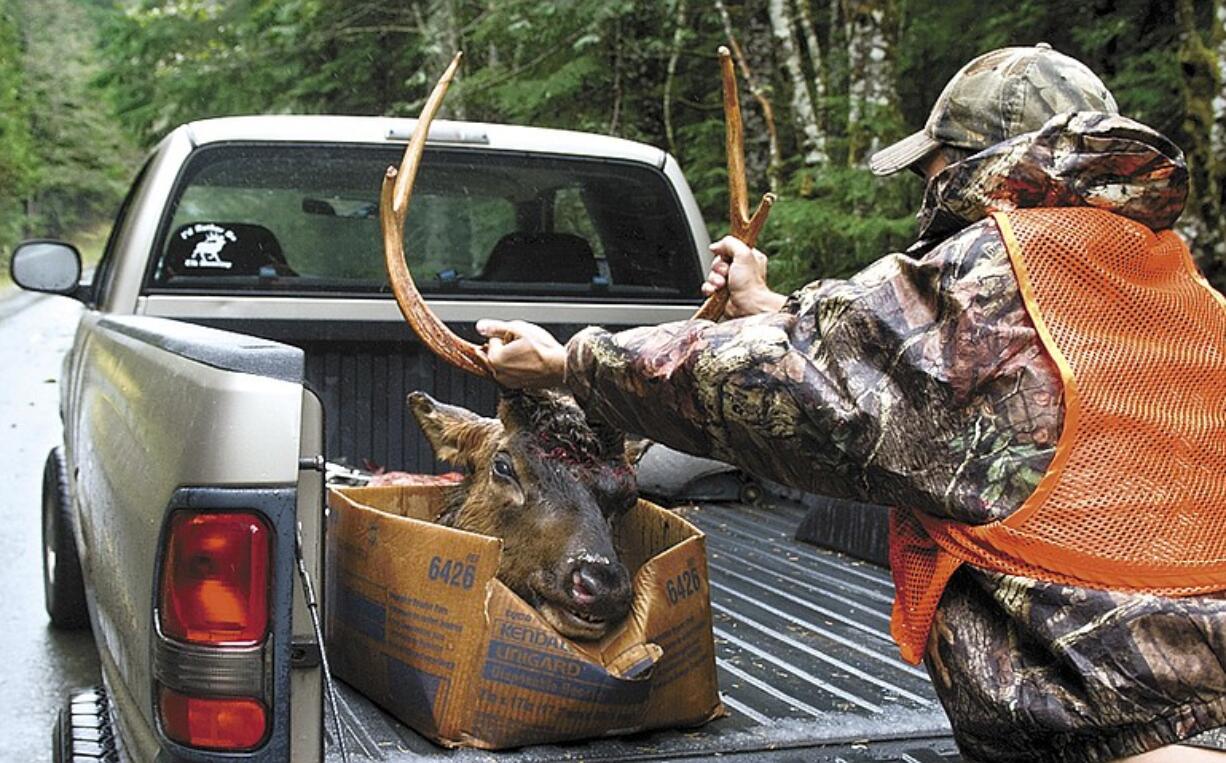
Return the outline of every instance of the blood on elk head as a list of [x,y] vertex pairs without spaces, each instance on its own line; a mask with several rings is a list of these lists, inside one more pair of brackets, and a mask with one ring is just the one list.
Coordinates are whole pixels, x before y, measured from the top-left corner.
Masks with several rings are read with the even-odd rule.
[[624,436],[590,427],[576,403],[558,392],[501,390],[497,418],[485,418],[463,408],[443,404],[418,391],[409,396],[410,407],[439,458],[462,466],[467,475],[462,483],[449,489],[439,523],[503,539],[504,544],[498,578],[535,608],[560,633],[571,638],[594,639],[602,637],[628,615],[632,597],[630,573],[620,561],[613,541],[613,525],[637,500],[635,477],[624,452]]
[[[450,489],[438,521],[449,526],[498,537],[505,543],[498,578],[540,612],[560,633],[571,638],[596,639],[605,635],[628,615],[632,598],[630,573],[616,555],[613,526],[637,499],[637,487],[622,433],[588,420],[571,397],[554,391],[500,390],[497,418],[488,418],[459,407],[444,404],[419,391],[409,395],[409,406],[439,459],[465,467],[464,482]],[[457,54],[427,100],[399,167],[389,167],[382,183],[380,215],[386,265],[396,301],[409,324],[432,352],[464,371],[492,380],[493,376],[481,349],[457,336],[429,310],[415,285],[404,256],[404,223],[429,128],[461,59]],[[721,47],[727,122],[733,234],[752,244],[774,197],[767,195],[751,219],[746,206],[740,116],[730,58]],[[694,317],[717,319],[723,312],[725,292],[718,292]]]

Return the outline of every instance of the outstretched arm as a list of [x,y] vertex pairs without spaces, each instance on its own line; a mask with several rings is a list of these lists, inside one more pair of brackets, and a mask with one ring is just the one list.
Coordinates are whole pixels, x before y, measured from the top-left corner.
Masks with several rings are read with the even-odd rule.
[[687,321],[614,333],[589,327],[566,345],[508,342],[489,349],[500,382],[517,354],[537,357],[549,372],[525,378],[562,380],[589,413],[613,425],[687,452],[732,462],[754,474],[806,490],[891,505],[905,505],[937,515],[975,522],[994,521],[1014,510],[1031,493],[1049,463],[1062,423],[1060,380],[1027,316],[1001,241],[989,222],[972,226],[919,260],[897,254],[884,258],[851,279],[818,281],[789,297],[781,310],[718,323]]
[[563,377],[576,398],[593,416],[684,451],[729,461],[758,476],[814,492],[912,508],[969,522],[993,521],[1007,515],[1031,494],[1050,461],[1062,424],[1062,390],[1059,374],[1045,353],[1022,302],[1007,254],[991,220],[971,227],[920,258],[889,255],[848,280],[819,280],[790,296],[781,310],[719,323],[692,321],[611,333],[592,327],[569,341]]

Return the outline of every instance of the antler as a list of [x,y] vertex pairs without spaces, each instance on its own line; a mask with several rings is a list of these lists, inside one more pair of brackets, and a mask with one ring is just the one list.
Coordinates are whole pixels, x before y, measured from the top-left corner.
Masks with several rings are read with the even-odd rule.
[[415,179],[420,164],[429,127],[439,108],[461,60],[462,53],[458,51],[426,102],[405,152],[400,168],[388,167],[381,188],[380,217],[384,243],[385,262],[393,292],[402,314],[427,347],[442,358],[463,370],[485,378],[492,378],[492,373],[478,346],[463,339],[450,330],[426,305],[408,269],[404,251],[404,226]]
[[[730,203],[730,233],[752,248],[763,226],[776,197],[771,192],[764,195],[752,216],[749,215],[745,169],[742,120],[732,55],[727,46],[720,46],[718,51],[720,59],[723,88],[723,100],[726,128],[726,148]],[[726,286],[711,295],[694,315],[693,319],[719,320],[723,315],[729,296]]]

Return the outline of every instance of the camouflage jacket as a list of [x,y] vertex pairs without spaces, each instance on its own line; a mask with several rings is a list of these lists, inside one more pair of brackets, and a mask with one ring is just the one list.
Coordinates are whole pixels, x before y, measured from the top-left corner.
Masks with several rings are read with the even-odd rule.
[[[1005,247],[988,212],[1015,208],[1088,205],[1107,209],[1157,229],[1171,228],[1185,202],[1187,175],[1180,150],[1156,132],[1124,117],[1086,113],[1056,116],[1040,130],[994,146],[946,168],[930,181],[919,217],[920,238],[907,252],[888,255],[847,280],[819,280],[792,294],[781,311],[717,324],[695,320],[611,334],[593,327],[575,336],[568,345],[566,383],[591,414],[686,452],[727,460],[757,475],[813,492],[914,509],[972,524],[1000,520],[1016,510],[1033,491],[1054,454],[1063,416],[1061,381],[1026,312]],[[1174,600],[1057,586],[963,567],[946,591],[929,644],[927,664],[968,760],[1109,760],[1226,725],[1226,600],[1210,597]],[[1192,663],[1154,663],[1175,648],[1197,655]]]

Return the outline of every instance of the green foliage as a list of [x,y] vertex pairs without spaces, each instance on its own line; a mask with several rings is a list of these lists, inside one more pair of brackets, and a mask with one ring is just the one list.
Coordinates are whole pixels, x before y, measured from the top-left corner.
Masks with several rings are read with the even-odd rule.
[[130,149],[93,84],[98,72],[91,21],[86,11],[72,0],[43,0],[25,5],[25,72],[31,112],[29,122],[37,168],[37,186],[27,212],[37,216],[26,225],[37,228],[40,235],[61,236],[83,225],[113,213],[127,176]]
[[761,243],[763,250],[774,252],[769,273],[772,287],[783,292],[792,291],[817,278],[850,276],[888,252],[901,250],[909,244],[914,232],[914,211],[919,184],[914,177],[899,177],[882,180],[861,169],[832,167],[798,172],[788,190],[775,207]]
[[[176,124],[217,115],[280,112],[413,115],[456,48],[467,55],[445,109],[446,116],[608,133],[665,146],[664,83],[680,161],[715,236],[725,229],[727,198],[716,47],[728,40],[712,4],[689,1],[678,50],[673,50],[678,0],[35,0],[0,0],[0,252],[19,228],[62,229],[109,206],[133,163],[126,140],[149,147]],[[998,46],[1047,41],[1101,72],[1125,112],[1162,130],[1198,157],[1198,186],[1226,190],[1226,167],[1205,163],[1207,88],[1222,80],[1212,61],[1199,63],[1197,78],[1188,78],[1189,34],[1168,0],[1126,0],[1073,4],[1057,0],[793,0],[807,7],[822,60],[812,61],[798,16],[793,18],[804,74],[823,81],[827,96],[817,104],[831,159],[828,167],[805,167],[799,144],[802,134],[788,96],[794,86],[771,31],[765,0],[725,0],[737,39],[774,109],[782,160],[781,197],[760,243],[775,254],[771,277],[784,288],[814,277],[845,275],[909,241],[921,188],[913,176],[879,180],[845,164],[870,140],[889,141],[918,128],[949,77],[972,56]],[[871,108],[858,124],[851,124],[850,12],[879,7],[893,65],[897,102]],[[762,111],[742,81],[750,192],[766,191],[767,133]],[[1182,0],[1198,28],[1209,30],[1218,0]],[[1210,50],[1224,32],[1203,32]],[[34,221],[23,217],[24,201],[33,201]],[[1221,219],[1203,221],[1205,230],[1221,229]],[[1195,210],[1220,209],[1220,205],[1193,204]]]
[[117,114],[142,143],[148,145],[181,122],[211,116],[283,109],[314,50],[311,41],[299,38],[320,19],[319,2],[308,0],[274,3],[243,0],[221,4],[210,0],[173,0],[169,2],[145,1],[111,16],[103,34],[108,65],[100,81],[113,93]]
[[21,68],[22,48],[14,0],[0,0],[0,267],[7,271],[8,256],[12,246],[21,235],[23,201],[33,182],[35,167],[29,121],[29,108],[24,93],[24,76]]
[[65,236],[112,216],[134,158],[128,141],[112,117],[105,93],[94,83],[100,70],[95,43],[96,14],[110,12],[72,0],[0,0],[0,256],[5,267],[13,244],[25,236]]

